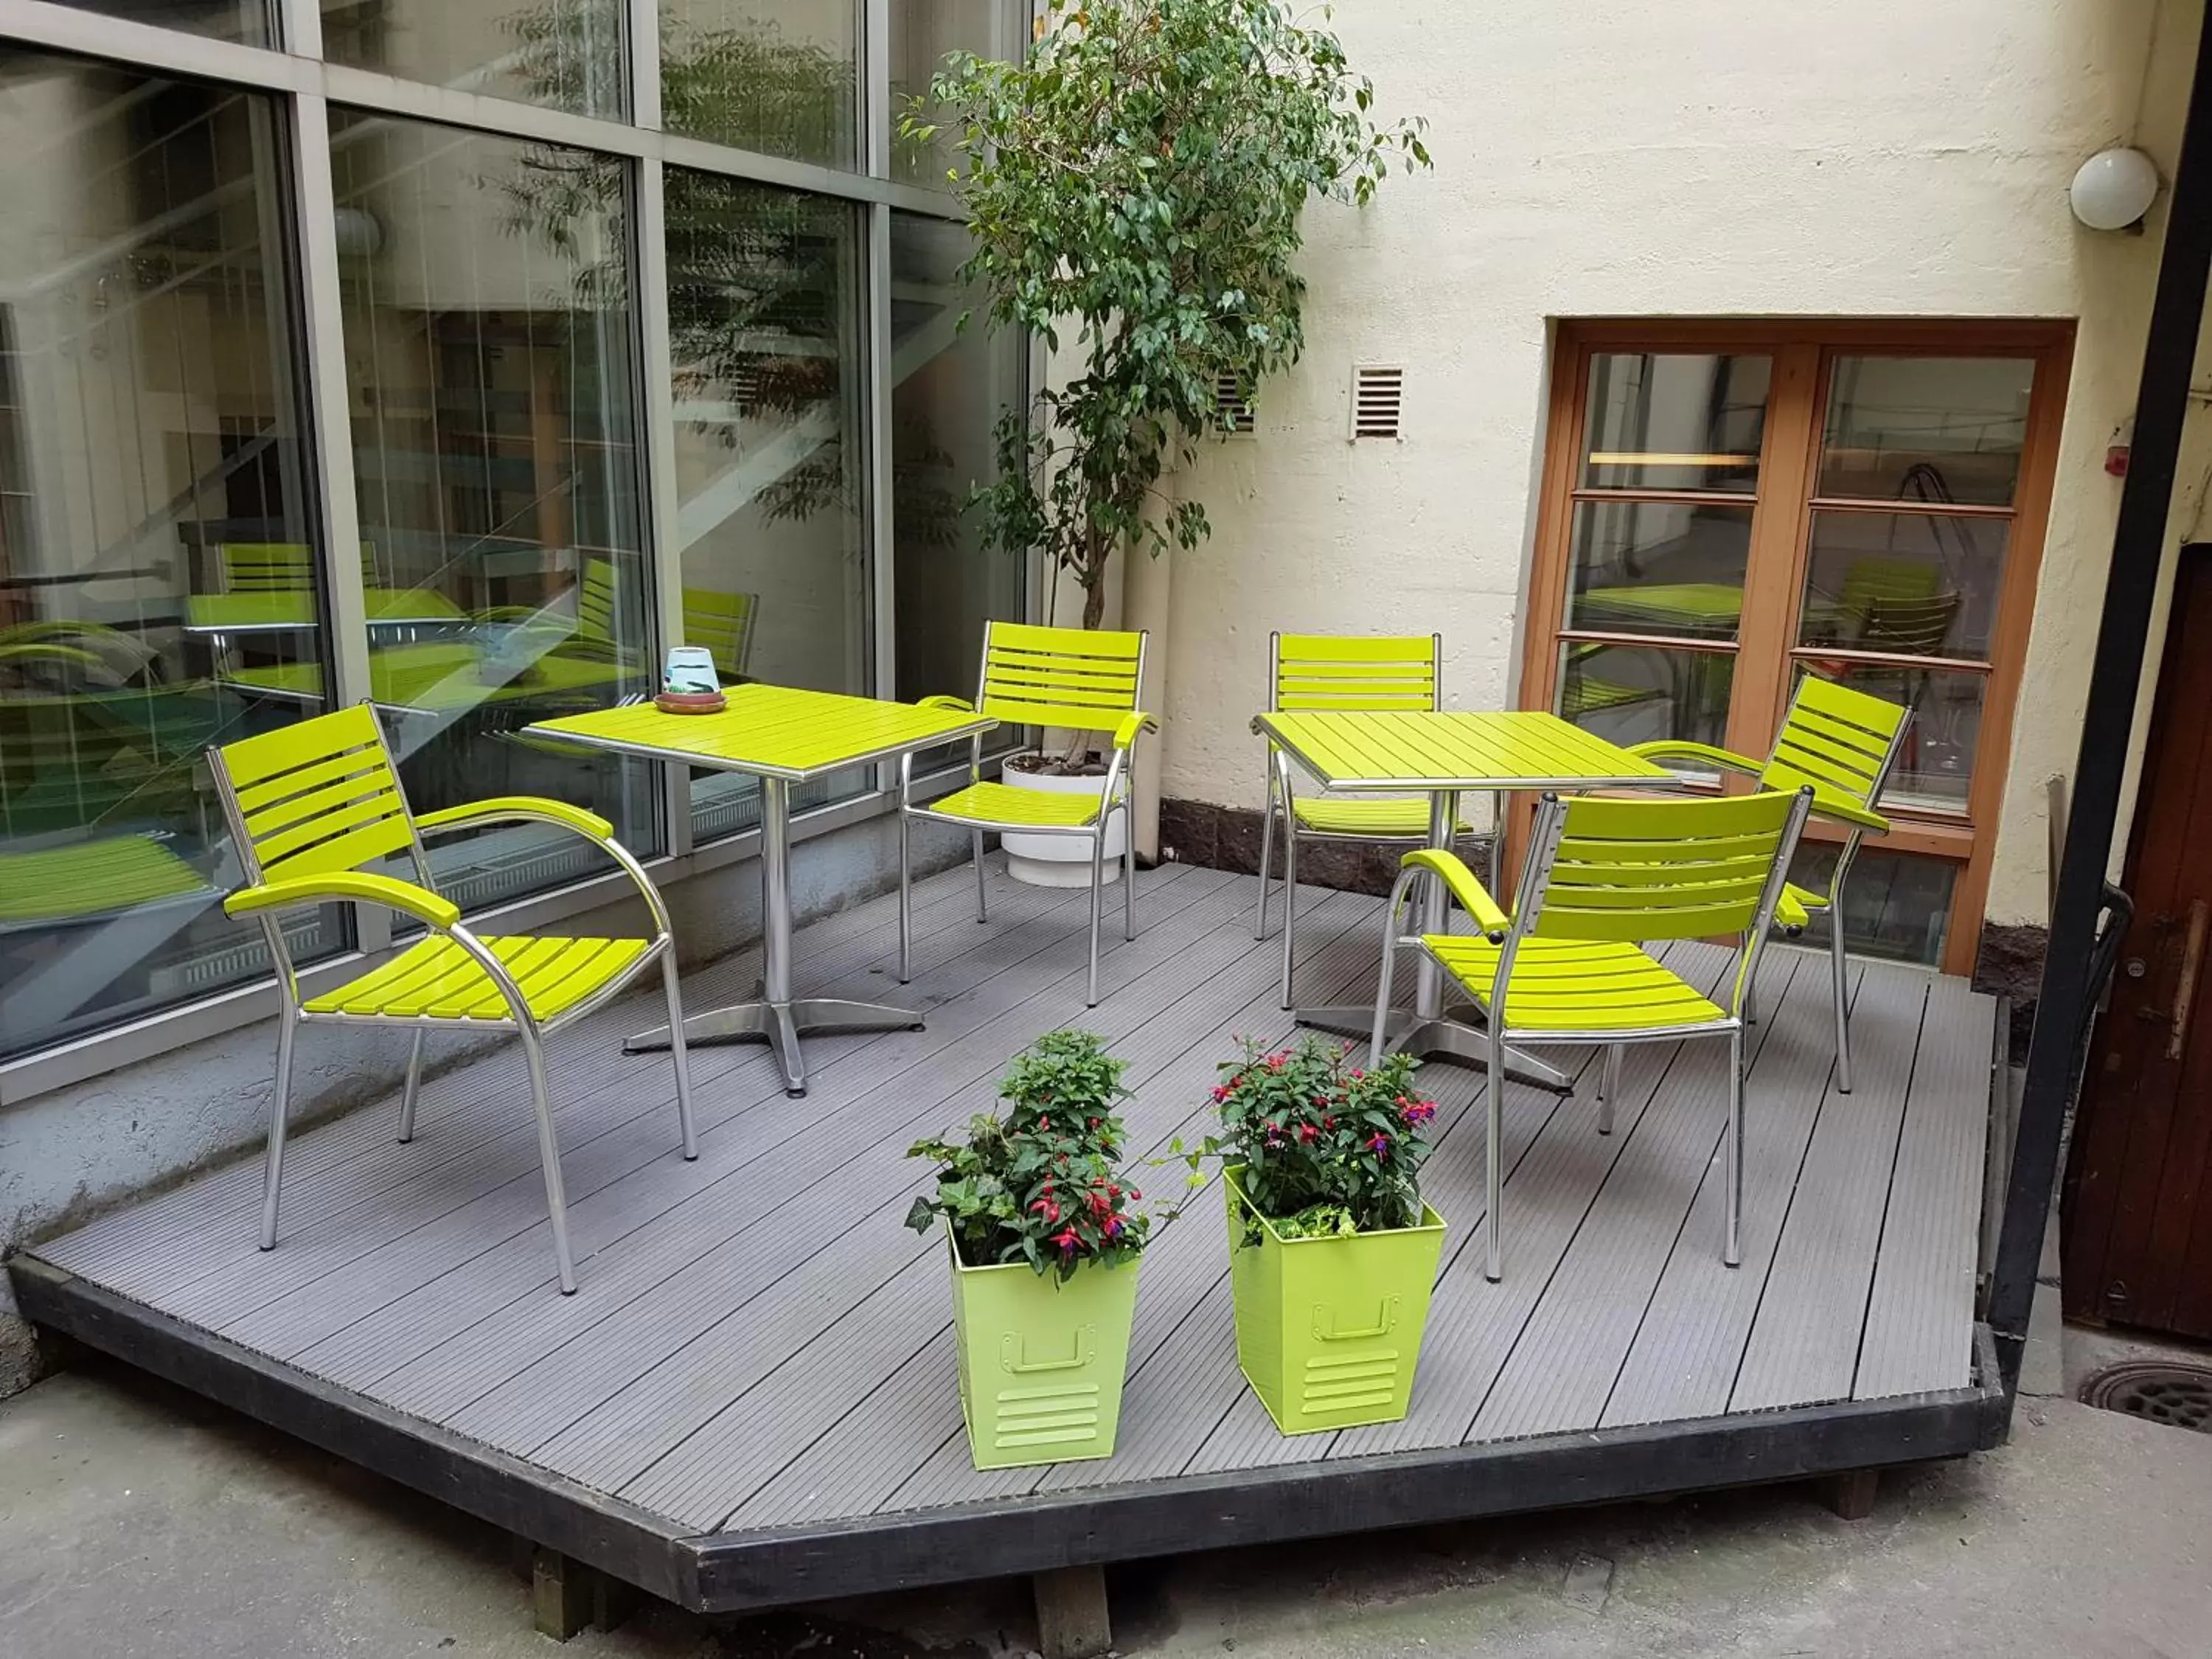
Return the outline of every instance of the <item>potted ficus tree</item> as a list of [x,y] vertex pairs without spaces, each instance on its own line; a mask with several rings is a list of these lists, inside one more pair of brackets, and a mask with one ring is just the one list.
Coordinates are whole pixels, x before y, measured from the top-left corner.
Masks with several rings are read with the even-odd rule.
[[1205,1160],[1224,1159],[1238,1364],[1278,1427],[1287,1435],[1400,1419],[1407,1412],[1446,1223],[1420,1196],[1419,1171],[1431,1148],[1425,1132],[1437,1109],[1412,1083],[1416,1060],[1395,1054],[1368,1070],[1350,1066],[1346,1045],[1308,1036],[1293,1047],[1267,1053],[1249,1043],[1212,1091],[1221,1128],[1195,1150],[1182,1149],[1199,1183]]
[[950,1255],[962,1406],[975,1467],[985,1469],[1109,1456],[1113,1451],[1133,1318],[1139,1260],[1150,1223],[1132,1207],[1142,1196],[1116,1170],[1125,1140],[1118,1109],[1126,1062],[1110,1056],[1095,1034],[1065,1030],[1046,1035],[1015,1060],[1000,1085],[1005,1113],[973,1117],[963,1140],[923,1139],[908,1154],[939,1164],[934,1189],[915,1201],[907,1223],[921,1232],[942,1224]]
[[[974,246],[963,275],[986,295],[991,320],[1044,339],[1056,357],[1044,389],[998,422],[996,477],[973,494],[988,548],[1020,557],[1036,549],[1081,590],[1083,627],[1102,625],[1113,555],[1197,547],[1211,532],[1205,507],[1184,483],[1171,496],[1163,477],[1193,459],[1204,434],[1229,429],[1224,392],[1248,404],[1261,380],[1297,362],[1304,348],[1301,211],[1316,196],[1364,205],[1394,165],[1427,166],[1419,120],[1375,125],[1370,83],[1352,73],[1337,39],[1273,0],[1050,0],[1037,44],[1018,64],[952,53],[933,82],[929,121],[917,105],[902,127],[917,143],[949,133]],[[1073,732],[1063,750],[1008,761],[1006,781],[1054,790],[1104,787],[1097,732]],[[1032,837],[1012,851],[1045,860],[1091,857],[1075,837]]]

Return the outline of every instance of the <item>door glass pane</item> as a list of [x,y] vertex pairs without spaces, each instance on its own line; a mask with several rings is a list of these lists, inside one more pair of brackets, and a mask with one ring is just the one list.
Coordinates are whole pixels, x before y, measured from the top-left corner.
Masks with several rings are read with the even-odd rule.
[[1806,590],[1800,622],[1800,642],[1905,655],[1987,659],[2002,586],[2009,523],[2006,519],[1920,514],[1823,511],[1814,514]]
[[1741,619],[1744,580],[1750,550],[1750,505],[1692,505],[1670,502],[1584,501],[1576,508],[1569,628],[1691,638],[1735,639]]
[[1911,710],[1913,717],[1882,798],[1885,805],[1964,813],[1976,758],[1987,681],[1984,675],[1911,665],[1867,665],[1802,658],[1827,678]]
[[331,61],[441,86],[609,118],[620,118],[626,111],[626,57],[621,0],[526,0],[522,4],[450,4],[442,0],[321,0],[325,55]]
[[997,29],[1000,0],[892,0],[890,16],[889,52],[893,124],[891,171],[893,178],[942,189],[955,160],[949,131],[925,143],[908,141],[896,134],[899,118],[911,112],[927,123],[943,118],[927,96],[945,54],[957,50],[989,58],[1001,54]]
[[1725,732],[1734,665],[1733,653],[1571,641],[1561,642],[1557,713],[1567,720],[1621,745],[1662,738],[1677,738],[1719,744]]
[[[225,920],[219,901],[242,878],[203,756],[207,746],[283,726],[323,707],[320,585],[301,465],[289,281],[283,240],[283,152],[274,102],[255,95],[28,52],[6,52],[0,142],[35,163],[12,170],[0,308],[0,1054],[19,1054],[268,975],[261,927]],[[299,960],[345,948],[345,913],[336,908],[289,915],[283,925]],[[285,675],[296,694],[264,698],[250,682],[257,672]]]
[[[254,46],[274,46],[274,6],[261,0],[63,0],[77,9],[141,23],[173,28],[198,35]],[[54,129],[46,128],[40,135],[51,137]]]
[[1582,488],[1755,492],[1771,367],[1769,357],[1755,356],[1601,354],[1591,359]]
[[[1870,843],[1863,846],[1848,874],[1842,900],[1847,949],[1854,953],[1929,965],[1939,963],[1948,935],[1952,897],[1960,866],[1948,860],[1888,850]],[[1815,892],[1828,891],[1840,845],[1808,840],[1802,842],[1791,866],[1791,880]],[[1830,919],[1817,912],[1802,941],[1825,950],[1828,945]]]
[[857,0],[660,0],[663,118],[668,131],[752,150],[848,169],[858,164],[855,78],[859,35]]
[[2033,359],[1840,356],[1832,370],[1818,492],[1821,496],[1912,500],[1995,505],[2011,504],[2016,488],[2034,366]]
[[[687,641],[712,649],[725,682],[750,678],[854,695],[870,691],[872,654],[863,454],[856,210],[848,204],[672,167],[666,173],[669,280],[684,614]],[[732,774],[701,774],[693,788],[696,832],[702,839],[751,827],[757,820],[754,781]],[[872,773],[861,768],[793,790],[793,806],[815,805],[872,788]]]
[[[907,701],[933,694],[975,696],[985,620],[1019,620],[1023,615],[1024,558],[984,547],[979,515],[964,508],[969,492],[994,473],[994,427],[1005,412],[1022,408],[1025,349],[1019,334],[987,331],[980,317],[964,330],[960,317],[978,301],[955,280],[969,244],[964,226],[901,213],[892,215],[892,422],[897,696]],[[993,735],[1001,747],[1016,742],[1021,732],[1009,726]]]
[[[639,516],[633,355],[621,164],[588,153],[342,112],[332,116],[337,203],[374,215],[383,237],[343,264],[344,339],[370,624],[371,682],[414,805],[422,811],[502,794],[556,796],[599,811],[634,851],[658,846],[650,767],[526,736],[531,721],[608,705],[653,686]],[[467,908],[566,884],[605,870],[604,858],[576,836],[524,824],[434,840],[431,859],[447,895]]]

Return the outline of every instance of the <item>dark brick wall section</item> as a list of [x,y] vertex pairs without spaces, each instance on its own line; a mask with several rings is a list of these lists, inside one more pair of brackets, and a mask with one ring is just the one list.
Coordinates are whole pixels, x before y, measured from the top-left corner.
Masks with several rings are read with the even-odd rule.
[[[1160,840],[1164,855],[1202,866],[1250,874],[1258,872],[1262,815],[1258,811],[1164,798],[1160,808]],[[1305,840],[1299,848],[1299,877],[1302,884],[1386,896],[1398,872],[1402,848],[1372,843]],[[1484,842],[1471,839],[1462,843],[1462,855],[1474,860],[1478,872],[1484,868]],[[1279,876],[1281,848],[1279,834],[1270,877]]]
[[1981,933],[1972,982],[1976,989],[2010,998],[2011,1018],[2009,1045],[2011,1064],[2024,1064],[2036,1007],[2045,951],[2046,930],[2039,926],[1985,924]]

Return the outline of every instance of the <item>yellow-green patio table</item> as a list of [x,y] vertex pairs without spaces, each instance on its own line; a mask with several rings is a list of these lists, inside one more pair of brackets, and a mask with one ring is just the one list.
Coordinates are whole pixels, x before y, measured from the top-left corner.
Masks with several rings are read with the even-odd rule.
[[[669,714],[647,702],[532,723],[525,733],[630,756],[755,776],[761,785],[763,964],[760,992],[752,1000],[685,1018],[686,1044],[753,1041],[768,1043],[781,1066],[788,1095],[803,1096],[807,1086],[799,1038],[804,1035],[922,1029],[923,1020],[915,1010],[838,999],[794,997],[791,983],[790,788],[832,772],[881,761],[988,731],[1000,722],[965,709],[935,708],[753,682],[725,689],[726,710],[708,715]],[[669,1030],[663,1027],[627,1039],[630,1052],[668,1048]]]
[[[528,664],[501,670],[481,645],[465,641],[404,645],[370,652],[371,700],[380,707],[415,714],[453,714],[488,702],[510,702],[540,696],[600,691],[627,678],[642,681],[642,671],[614,662],[549,650]],[[300,702],[318,702],[326,695],[322,664],[295,661],[233,671],[222,683],[245,692]]]
[[[1548,712],[1474,712],[1272,713],[1256,716],[1252,726],[1325,789],[1344,793],[1431,796],[1429,844],[1449,852],[1462,793],[1489,793],[1498,803],[1492,823],[1503,825],[1504,798],[1516,792],[1576,792],[1611,787],[1669,787],[1670,775],[1662,769]],[[1393,1049],[1480,1066],[1487,1064],[1488,1040],[1471,1022],[1481,1017],[1473,1005],[1444,1007],[1441,979],[1425,957],[1419,975],[1415,1007],[1392,1012],[1385,1036]],[[1375,1019],[1370,1003],[1297,1009],[1298,1023],[1353,1036],[1368,1035]],[[1563,1091],[1571,1085],[1565,1073],[1510,1049],[1511,1075]],[[1417,933],[1431,934],[1447,931],[1447,899],[1442,883],[1427,883]],[[1492,833],[1492,890],[1504,897],[1497,880],[1501,836]]]

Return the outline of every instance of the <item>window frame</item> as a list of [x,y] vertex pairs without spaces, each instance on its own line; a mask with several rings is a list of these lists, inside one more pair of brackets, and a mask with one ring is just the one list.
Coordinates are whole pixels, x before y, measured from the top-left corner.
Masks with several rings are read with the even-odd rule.
[[[1957,869],[1940,969],[1961,975],[1973,971],[2007,779],[2015,705],[2030,635],[2071,363],[2075,326],[2070,319],[1563,319],[1555,325],[1537,516],[1522,637],[1518,706],[1538,710],[1556,708],[1560,641],[1588,632],[1565,627],[1576,505],[1593,494],[1627,500],[1666,495],[1656,490],[1589,491],[1579,487],[1591,358],[1605,353],[1753,354],[1772,359],[1740,627],[1729,653],[1735,659],[1724,746],[1752,758],[1769,752],[1794,683],[1800,600],[1809,561],[1813,514],[1832,508],[1814,493],[1836,356],[2022,357],[2034,363],[2017,483],[2007,518],[2010,529],[1985,667],[1966,665],[1986,681],[1972,772],[1963,812],[1892,805],[1893,831],[1869,847],[1942,859]],[[1815,822],[1807,831],[1815,840],[1842,840],[1842,832]],[[1711,650],[1717,642],[1667,640],[1652,644]],[[1822,659],[1854,658],[1847,649],[1818,647]],[[1959,516],[1991,516],[1967,507]]]

